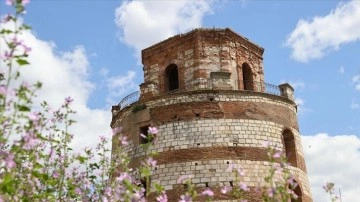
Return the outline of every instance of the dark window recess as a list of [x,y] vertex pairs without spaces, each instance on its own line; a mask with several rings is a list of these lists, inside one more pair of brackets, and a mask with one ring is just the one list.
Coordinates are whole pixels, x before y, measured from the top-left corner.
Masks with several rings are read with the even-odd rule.
[[171,64],[166,68],[165,75],[166,73],[166,77],[167,89],[168,91],[172,91],[177,89],[179,88],[179,84],[178,69],[177,65],[173,64]]
[[144,127],[140,127],[140,134],[143,134],[141,135],[140,136],[140,144],[146,144],[150,142],[152,142],[153,138],[153,137],[150,136],[148,132],[148,130],[149,126],[142,126]]

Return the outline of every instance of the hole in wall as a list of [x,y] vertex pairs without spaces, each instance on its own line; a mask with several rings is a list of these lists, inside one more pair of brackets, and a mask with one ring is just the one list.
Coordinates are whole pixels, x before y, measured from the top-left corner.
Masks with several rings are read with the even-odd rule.
[[205,184],[206,187],[209,187],[209,183],[207,181]]
[[225,162],[228,164],[229,164],[229,161]]
[[198,165],[198,163],[195,163],[195,165]]
[[200,146],[200,143],[197,143],[197,146]]
[[233,181],[229,181],[230,186],[233,187]]
[[210,100],[208,101],[214,101],[214,98],[212,97],[208,99]]

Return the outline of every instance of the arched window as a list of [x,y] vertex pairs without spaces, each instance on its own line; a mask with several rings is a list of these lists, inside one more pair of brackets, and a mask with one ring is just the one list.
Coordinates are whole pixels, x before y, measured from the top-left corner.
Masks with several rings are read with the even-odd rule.
[[291,202],[300,202],[304,201],[302,199],[302,192],[299,184],[295,181],[298,185],[297,185],[295,189],[293,190],[295,194],[296,194],[298,198],[296,199],[291,199]]
[[165,71],[165,89],[167,89],[167,91],[171,91],[175,90],[179,88],[178,68],[176,64],[169,64],[171,65],[168,65]]
[[288,161],[291,165],[292,166],[297,166],[296,153],[296,148],[295,139],[293,134],[289,129],[285,129],[287,130],[284,130],[282,136],[283,134],[284,147],[287,159],[288,159]]
[[243,89],[246,90],[254,90],[253,76],[251,68],[247,63],[244,63],[242,66],[242,74],[243,78],[242,79]]

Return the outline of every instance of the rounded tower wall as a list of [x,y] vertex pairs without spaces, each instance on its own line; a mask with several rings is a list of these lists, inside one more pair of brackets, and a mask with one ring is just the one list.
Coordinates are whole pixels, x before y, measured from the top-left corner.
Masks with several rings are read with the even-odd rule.
[[[263,145],[267,140],[275,148],[284,151],[291,165],[290,170],[300,187],[303,202],[312,202],[311,193],[306,173],[306,169],[297,119],[297,107],[294,101],[293,89],[288,83],[277,86],[264,83],[263,62],[262,56],[264,49],[229,29],[197,29],[188,33],[177,35],[143,50],[142,55],[142,60],[144,67],[144,82],[140,86],[140,97],[138,101],[113,107],[113,119],[110,127],[122,127],[123,135],[127,136],[130,144],[124,147],[131,159],[129,166],[135,168],[141,166],[141,160],[146,154],[141,145],[146,143],[139,133],[147,133],[148,126],[155,126],[160,130],[150,151],[159,153],[155,157],[157,165],[152,171],[151,180],[159,181],[164,187],[171,201],[176,201],[181,193],[184,193],[184,183],[177,180],[184,175],[191,176],[192,183],[200,190],[210,186],[215,191],[215,201],[230,200],[231,196],[221,195],[219,187],[225,185],[232,185],[235,181],[235,174],[227,169],[232,164],[243,169],[246,174],[239,179],[250,187],[249,198],[253,201],[261,201],[261,196],[254,191],[258,185],[265,185],[264,178],[271,167],[268,151]],[[113,143],[113,149],[119,146],[115,137]]]

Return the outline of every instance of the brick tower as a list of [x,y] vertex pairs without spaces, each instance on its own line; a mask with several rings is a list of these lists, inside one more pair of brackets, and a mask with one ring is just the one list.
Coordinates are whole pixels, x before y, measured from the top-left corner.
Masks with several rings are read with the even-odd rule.
[[[251,188],[264,184],[263,178],[266,172],[270,167],[266,149],[262,145],[263,141],[268,141],[286,153],[291,164],[290,169],[299,186],[295,191],[300,197],[298,201],[311,202],[312,198],[309,186],[297,119],[297,109],[294,100],[293,89],[288,83],[277,86],[264,83],[263,56],[264,49],[227,28],[228,29],[196,29],[185,34],[180,34],[142,50],[142,59],[144,74],[144,82],[140,86],[140,92],[133,93],[124,98],[117,106],[113,106],[111,128],[122,126],[124,134],[130,139],[130,145],[126,148],[131,158],[130,166],[135,167],[139,166],[139,160],[144,154],[140,146],[145,141],[138,135],[142,133],[146,135],[148,126],[156,126],[160,131],[153,149],[159,153],[156,157],[158,165],[152,172],[151,180],[159,180],[164,187],[171,201],[178,201],[179,195],[184,189],[184,185],[176,181],[181,175],[192,175],[191,181],[199,190],[209,187],[215,190],[215,201],[229,200],[231,197],[219,193],[219,186],[233,184],[235,173],[226,170],[231,163],[244,170],[246,175],[240,179]],[[255,191],[248,195],[250,201],[257,201],[259,197]],[[114,143],[113,148],[119,146]]]

